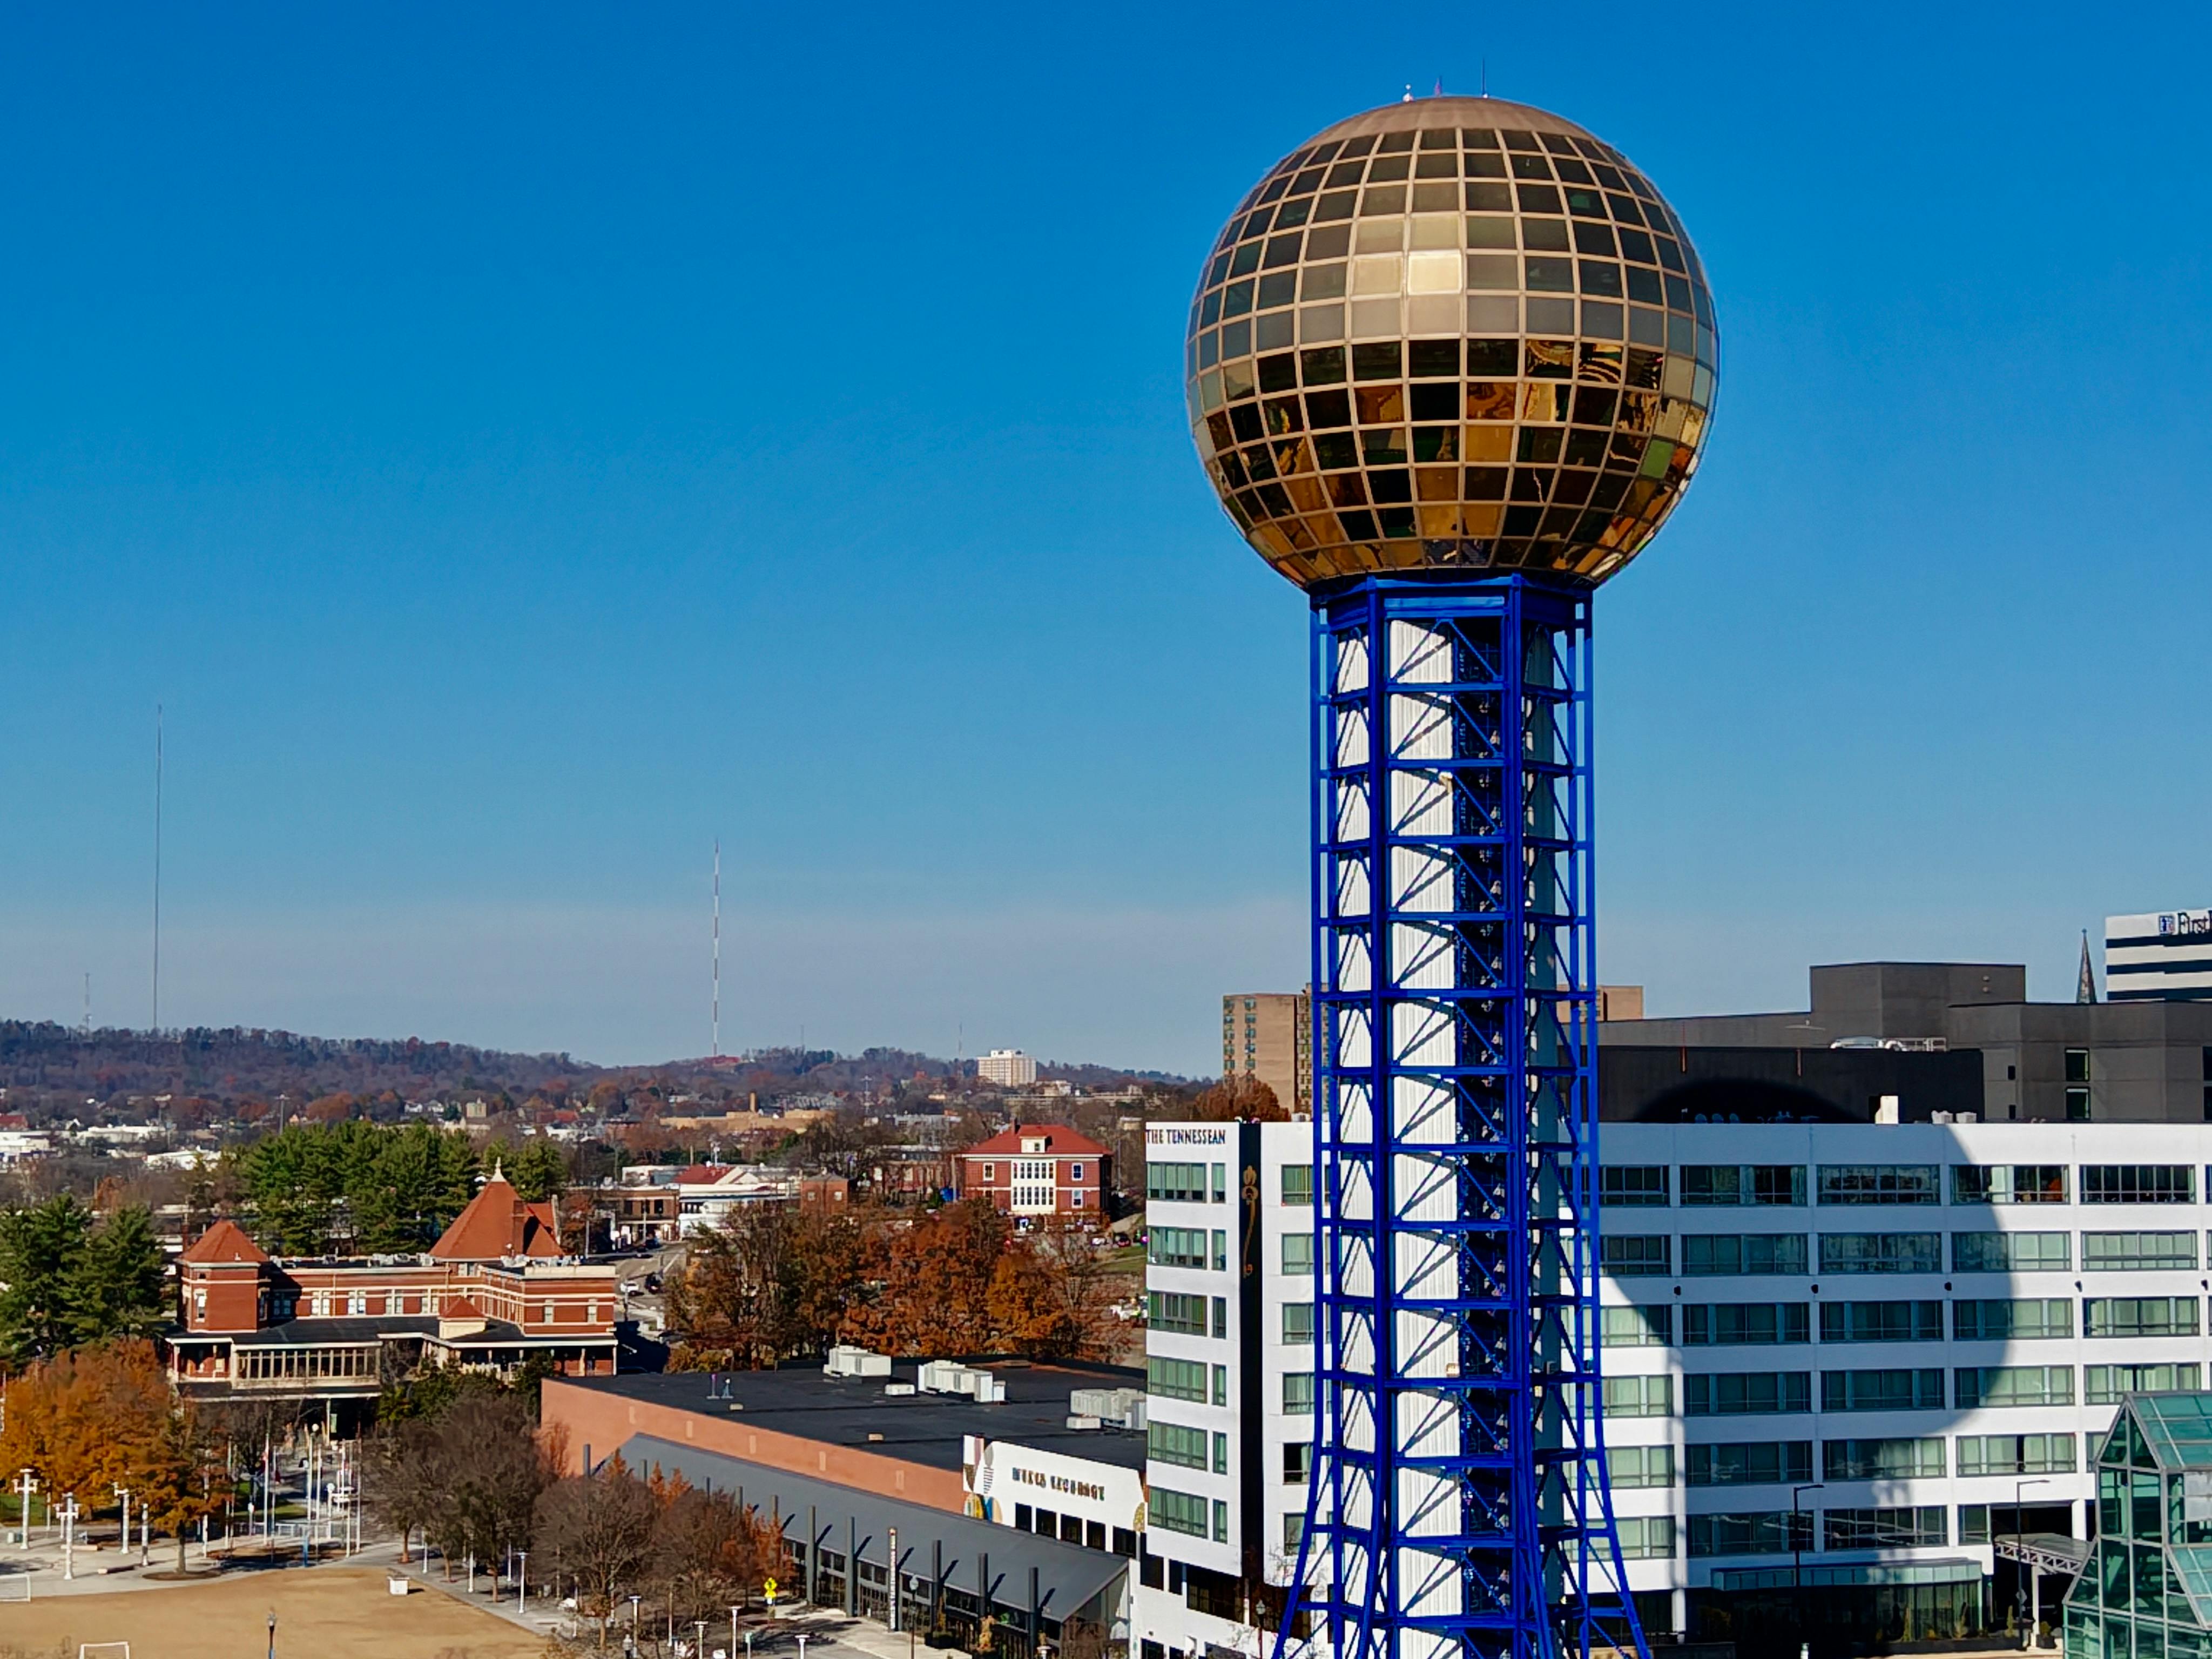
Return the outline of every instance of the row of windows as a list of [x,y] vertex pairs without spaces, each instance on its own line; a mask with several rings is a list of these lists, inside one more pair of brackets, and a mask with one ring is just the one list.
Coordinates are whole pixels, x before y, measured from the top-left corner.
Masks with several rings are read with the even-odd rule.
[[[1814,1512],[1776,1511],[1687,1516],[1688,1554],[1692,1558],[1896,1547],[1944,1547],[1948,1544],[1945,1510],[1940,1506],[1820,1510],[1817,1536]],[[1624,1554],[1632,1559],[1670,1559],[1677,1553],[1677,1524],[1672,1516],[1621,1517],[1617,1523]],[[1957,1542],[1961,1546],[1984,1545],[1991,1541],[1990,1504],[1958,1505]]]
[[[1228,1230],[1157,1226],[1150,1227],[1147,1237],[1147,1261],[1150,1265],[1164,1267],[1229,1270]],[[1315,1271],[1315,1234],[1287,1233],[1281,1236],[1279,1262],[1281,1273],[1292,1276],[1311,1275]]]
[[[1683,1165],[1679,1169],[1679,1202],[1684,1206],[1802,1206],[1808,1202],[1807,1169],[1800,1165]],[[1821,1205],[1936,1205],[1943,1201],[1942,1164],[1825,1164],[1816,1166],[1812,1192]],[[2063,1204],[2068,1201],[2068,1165],[1950,1165],[1950,1201],[1963,1205]],[[2081,1165],[2079,1170],[2080,1200],[2086,1204],[2194,1203],[2197,1196],[2197,1167],[2191,1164]],[[1601,1200],[1614,1206],[1663,1206],[1674,1200],[1672,1165],[1606,1165],[1601,1171]]]
[[[1945,1234],[1931,1232],[1886,1233],[1681,1235],[1679,1268],[1672,1235],[1607,1234],[1601,1242],[1601,1270],[1609,1277],[1801,1276],[1812,1270],[1814,1240],[1817,1239],[1817,1271],[1825,1274],[1943,1273]],[[2073,1270],[2072,1234],[2057,1231],[1950,1233],[1950,1271],[2005,1273]],[[2192,1231],[2081,1232],[2080,1263],[2081,1272],[2193,1270],[2198,1263],[2197,1235]]]
[[[1692,1487],[1803,1483],[1814,1480],[1814,1442],[1767,1441],[1691,1445],[1682,1451],[1686,1485]],[[1855,1438],[1820,1442],[1820,1479],[1826,1481],[1944,1478],[1949,1472],[1947,1441],[1942,1437],[1911,1438]],[[1960,1436],[1955,1438],[1956,1472],[1960,1477],[2016,1476],[2075,1473],[2078,1444],[2073,1433]],[[1670,1446],[1610,1448],[1607,1462],[1611,1484],[1615,1490],[1673,1487],[1677,1483],[1675,1450]]]
[[[1691,1374],[1681,1378],[1684,1417],[1803,1414],[1812,1411],[1814,1373],[1802,1370]],[[1821,1371],[1819,1375],[1820,1410],[1826,1413],[1946,1409],[1944,1370],[1932,1367]],[[2069,1365],[1956,1367],[1951,1373],[1953,1409],[2069,1406],[2075,1402],[2075,1370]],[[2094,1364],[2082,1368],[2084,1404],[2114,1405],[2128,1393],[2197,1389],[2201,1367],[2193,1364]],[[1668,1375],[1607,1377],[1604,1381],[1604,1412],[1613,1418],[1674,1416],[1674,1378]]]
[[[1681,1309],[1684,1346],[1808,1343],[1812,1335],[1811,1304],[1804,1303],[1688,1304]],[[1932,1299],[1820,1303],[1818,1334],[1822,1343],[1943,1341],[1945,1303]],[[1950,1303],[1950,1336],[1956,1340],[2065,1340],[2075,1336],[2074,1303],[2069,1297],[1960,1300]],[[2196,1297],[2087,1297],[2081,1304],[2081,1330],[2091,1339],[2198,1335],[2202,1308]],[[1670,1304],[1606,1308],[1601,1312],[1601,1339],[1605,1346],[1673,1346],[1675,1310]]]
[[[1225,1203],[1228,1194],[1228,1166],[1223,1163],[1146,1162],[1146,1195],[1149,1201]],[[1310,1164],[1283,1165],[1279,1174],[1279,1198],[1285,1205],[1308,1206],[1313,1202],[1313,1168]]]

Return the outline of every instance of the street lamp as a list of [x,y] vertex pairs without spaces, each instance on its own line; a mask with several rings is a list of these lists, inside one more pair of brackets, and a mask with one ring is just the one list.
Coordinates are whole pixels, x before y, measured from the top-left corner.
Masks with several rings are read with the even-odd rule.
[[276,1617],[272,1612],[268,1616],[267,1621],[268,1640],[267,1654],[269,1659],[274,1659],[274,1640],[277,1622]]
[[1801,1638],[1801,1659],[1809,1659],[1809,1640],[1805,1633],[1807,1626],[1803,1609],[1802,1589],[1802,1561],[1803,1534],[1802,1525],[1801,1498],[1805,1492],[1824,1490],[1824,1483],[1808,1483],[1793,1487],[1791,1534],[1793,1560],[1793,1612]]
[[[2032,1484],[2051,1484],[2048,1477],[2015,1480],[2014,1534],[2021,1540],[2021,1566],[2028,1579],[2029,1619],[2023,1634],[2023,1649],[2036,1647],[2040,1620],[2039,1596],[2039,1574],[2025,1546],[2026,1532],[2023,1497],[2025,1486]],[[2016,1589],[2016,1607],[2019,1597]]]

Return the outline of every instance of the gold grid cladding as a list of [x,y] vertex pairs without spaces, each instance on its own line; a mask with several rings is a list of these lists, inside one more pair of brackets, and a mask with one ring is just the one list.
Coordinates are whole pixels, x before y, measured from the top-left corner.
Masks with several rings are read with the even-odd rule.
[[1493,100],[1441,98],[1384,107],[1340,124],[1282,160],[1247,198],[1215,245],[1190,313],[1186,361],[1188,400],[1197,446],[1231,517],[1274,568],[1303,585],[1365,572],[1471,566],[1558,572],[1601,581],[1638,553],[1670,511],[1695,469],[1713,402],[1718,342],[1702,265],[1677,217],[1647,179],[1610,146],[1547,112]]

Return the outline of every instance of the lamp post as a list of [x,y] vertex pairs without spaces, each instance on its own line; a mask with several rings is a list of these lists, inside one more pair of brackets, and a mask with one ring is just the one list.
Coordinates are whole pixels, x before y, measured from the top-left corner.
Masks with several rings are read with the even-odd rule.
[[2027,1478],[2015,1480],[2014,1534],[2024,1540],[2020,1565],[2027,1577],[2030,1607],[2028,1621],[2023,1634],[2022,1648],[2034,1648],[2037,1644],[2040,1619],[2039,1601],[2039,1574],[2034,1563],[2027,1558],[2027,1553],[2024,1546],[2026,1533],[2023,1497],[2025,1486],[2032,1484],[2051,1484],[2048,1478]]
[[1801,1504],[1802,1495],[1808,1491],[1824,1490],[1824,1483],[1808,1483],[1792,1487],[1791,1539],[1793,1559],[1793,1614],[1801,1638],[1801,1659],[1809,1659],[1809,1640],[1805,1632],[1807,1628],[1802,1603],[1802,1563],[1803,1536]]
[[275,1659],[274,1650],[274,1638],[277,1623],[276,1616],[272,1612],[267,1617],[267,1652],[268,1659]]
[[526,1613],[526,1574],[527,1552],[517,1552],[516,1577],[518,1595],[518,1613]]
[[30,1547],[29,1533],[32,1497],[38,1489],[33,1470],[27,1467],[21,1470],[17,1489],[21,1495],[19,1540],[21,1549],[27,1553]]

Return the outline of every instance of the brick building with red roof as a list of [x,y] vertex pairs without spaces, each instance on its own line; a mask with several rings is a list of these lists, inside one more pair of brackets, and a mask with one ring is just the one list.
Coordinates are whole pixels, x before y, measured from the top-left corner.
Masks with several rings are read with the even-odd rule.
[[1001,1212],[1019,1218],[1058,1215],[1103,1224],[1105,1219],[1103,1195],[1109,1189],[1109,1150],[1063,1124],[1018,1124],[964,1151],[956,1160],[957,1194],[963,1198],[988,1198]]
[[164,1341],[171,1375],[182,1390],[203,1397],[316,1398],[330,1404],[372,1401],[383,1385],[427,1363],[505,1374],[533,1356],[543,1356],[562,1376],[612,1375],[617,1369],[620,1292],[616,1271],[568,1255],[553,1205],[525,1200],[496,1170],[427,1253],[417,1256],[325,1260],[273,1259],[231,1219],[216,1219],[179,1257],[183,1319]]

